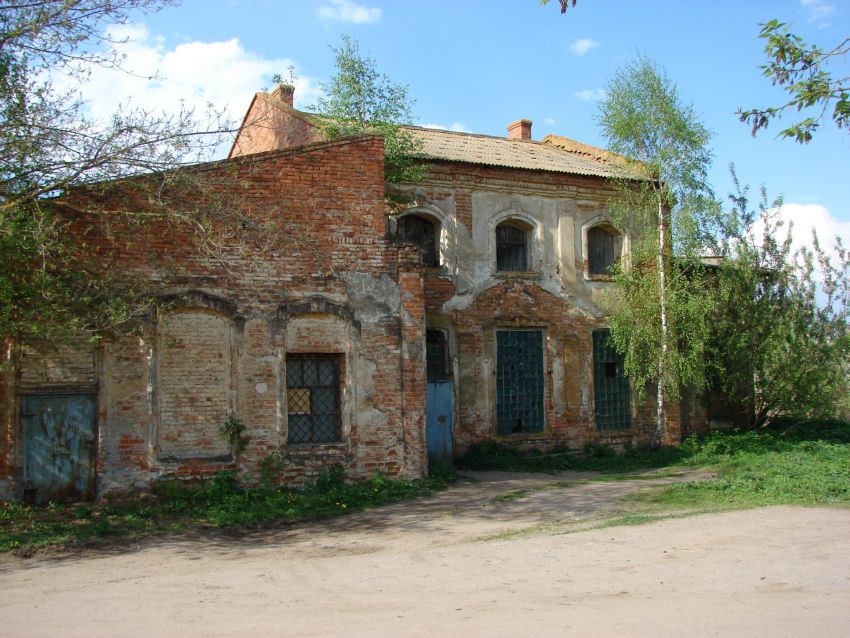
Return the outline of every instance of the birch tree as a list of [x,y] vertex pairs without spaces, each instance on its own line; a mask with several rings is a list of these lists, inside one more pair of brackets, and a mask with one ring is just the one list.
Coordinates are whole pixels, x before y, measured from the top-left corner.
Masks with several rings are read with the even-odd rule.
[[682,102],[675,86],[652,60],[641,56],[618,71],[608,84],[597,118],[610,149],[639,163],[635,170],[647,176],[643,181],[624,181],[616,185],[618,194],[610,204],[616,224],[634,233],[630,264],[621,264],[617,272],[611,320],[612,339],[616,348],[625,354],[625,368],[640,393],[645,392],[647,385],[655,384],[657,419],[653,445],[659,445],[665,440],[667,401],[677,398],[682,387],[700,381],[702,352],[708,336],[710,303],[703,291],[700,253],[711,238],[717,208],[706,178],[711,161],[710,132],[700,123],[692,105]]

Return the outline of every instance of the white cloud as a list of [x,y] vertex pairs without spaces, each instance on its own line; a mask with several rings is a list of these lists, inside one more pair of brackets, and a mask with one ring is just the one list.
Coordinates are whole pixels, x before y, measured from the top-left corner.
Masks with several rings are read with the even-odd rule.
[[472,131],[466,128],[465,124],[459,122],[455,122],[448,126],[440,124],[434,123],[428,123],[419,125],[423,128],[441,130],[445,130],[455,132],[471,133]]
[[[821,247],[832,257],[833,265],[837,263],[837,254],[834,249],[835,237],[840,237],[845,247],[850,246],[850,221],[842,221],[833,216],[826,207],[816,204],[804,204],[788,203],[782,205],[779,209],[770,211],[774,221],[782,221],[783,225],[773,233],[773,238],[780,243],[784,242],[790,231],[792,239],[792,252],[804,246],[811,248],[813,239],[812,231],[816,231]],[[764,237],[765,219],[759,219],[755,224],[755,237],[757,241]],[[820,278],[819,273],[816,269],[816,277]]]
[[589,52],[593,48],[600,46],[599,43],[589,38],[582,38],[572,43],[569,48],[575,55],[582,56]]
[[[143,23],[111,27],[108,34],[114,39],[127,39],[116,47],[125,56],[124,72],[94,67],[88,82],[79,87],[64,77],[53,78],[58,89],[78,90],[88,113],[95,119],[106,120],[121,107],[141,108],[156,113],[176,113],[183,107],[195,110],[197,115],[204,114],[210,106],[217,111],[225,111],[230,118],[239,121],[247,109],[254,94],[270,83],[271,74],[283,73],[295,63],[289,58],[268,59],[246,50],[237,38],[215,42],[190,41],[167,49],[162,38],[151,34]],[[296,106],[303,106],[314,101],[318,92],[314,79],[301,76],[296,81]]]
[[835,9],[834,5],[829,4],[824,0],[801,0],[801,5],[808,13],[808,18],[809,22],[821,22],[820,26],[823,27],[829,26],[828,22],[822,20],[832,13]]
[[556,124],[556,120],[554,118],[550,117],[546,117],[543,122],[547,125],[551,125],[549,126]]
[[379,8],[372,8],[358,4],[350,0],[327,0],[327,4],[321,5],[318,9],[318,15],[321,20],[345,22],[354,24],[369,23],[376,23],[382,18],[382,10]]
[[598,101],[602,100],[606,97],[607,93],[602,89],[588,89],[580,91],[574,93],[574,97],[580,100],[585,101]]

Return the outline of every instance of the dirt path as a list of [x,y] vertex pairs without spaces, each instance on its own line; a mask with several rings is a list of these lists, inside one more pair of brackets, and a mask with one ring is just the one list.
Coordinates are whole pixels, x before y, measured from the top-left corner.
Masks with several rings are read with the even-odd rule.
[[581,521],[615,511],[620,496],[662,480],[562,484],[582,475],[543,476],[490,473],[438,495],[291,530],[270,530],[234,539],[221,535],[210,538],[156,541],[138,550],[46,560],[6,560],[0,564],[0,636],[520,636],[846,636],[850,620],[850,511],[783,507],[676,519],[648,525],[598,529],[563,535],[557,525],[535,534],[498,534],[558,520]]

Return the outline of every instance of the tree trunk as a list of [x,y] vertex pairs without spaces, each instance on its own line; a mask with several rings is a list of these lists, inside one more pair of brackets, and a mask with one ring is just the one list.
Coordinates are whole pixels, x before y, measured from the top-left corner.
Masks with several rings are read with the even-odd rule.
[[668,323],[666,272],[666,257],[668,249],[666,243],[667,226],[666,217],[666,212],[663,199],[663,193],[659,193],[658,211],[659,251],[657,257],[657,266],[659,290],[661,332],[661,353],[659,359],[659,364],[657,388],[657,417],[656,430],[652,442],[653,449],[659,447],[663,442],[666,428],[665,423],[666,412],[665,407],[665,367],[667,363],[669,321]]

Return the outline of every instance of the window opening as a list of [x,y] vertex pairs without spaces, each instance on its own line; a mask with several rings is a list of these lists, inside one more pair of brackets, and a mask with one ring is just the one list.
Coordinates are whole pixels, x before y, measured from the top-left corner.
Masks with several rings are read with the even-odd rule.
[[595,227],[588,230],[587,234],[588,256],[588,271],[590,275],[612,275],[612,269],[616,262],[615,241],[615,235],[604,228],[599,227]]
[[506,222],[496,226],[496,246],[497,270],[504,272],[528,272],[528,232],[514,223]]
[[427,376],[427,381],[441,381],[450,378],[449,367],[448,346],[445,331],[433,329],[435,330],[426,330],[426,354]]
[[336,442],[341,440],[340,414],[339,355],[302,355],[287,355],[286,366],[288,427],[288,443],[317,443]]
[[630,385],[624,369],[624,358],[610,344],[610,329],[593,331],[594,390],[595,402],[595,418],[598,431],[626,429],[631,427]]
[[520,434],[542,432],[544,428],[544,384],[543,361],[543,332],[538,330],[507,330],[497,332],[497,434],[502,435]]
[[437,244],[438,233],[436,224],[427,219],[417,215],[409,214],[398,219],[398,235],[401,240],[418,246],[423,251],[423,264],[427,267],[439,267],[439,255]]

